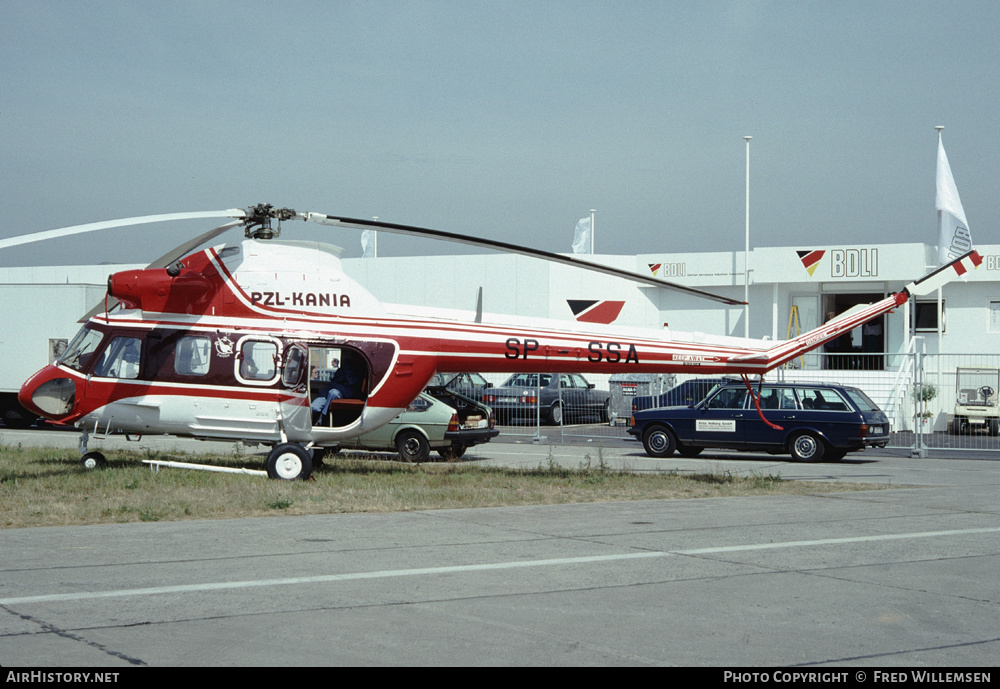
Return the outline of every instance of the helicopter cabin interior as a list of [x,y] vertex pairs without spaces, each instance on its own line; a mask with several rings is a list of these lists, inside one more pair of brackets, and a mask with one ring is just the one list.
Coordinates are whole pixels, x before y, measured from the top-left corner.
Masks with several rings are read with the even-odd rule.
[[[310,346],[309,351],[309,369],[310,373],[309,398],[313,413],[313,426],[342,427],[354,422],[361,414],[367,400],[369,372],[364,356],[350,348]],[[328,400],[328,394],[333,386],[342,390],[343,397]]]

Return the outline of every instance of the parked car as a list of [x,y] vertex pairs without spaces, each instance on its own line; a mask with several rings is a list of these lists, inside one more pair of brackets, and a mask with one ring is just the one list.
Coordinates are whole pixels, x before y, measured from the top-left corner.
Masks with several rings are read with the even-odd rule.
[[396,451],[403,460],[414,462],[426,461],[433,448],[445,459],[455,459],[462,456],[469,447],[487,442],[499,434],[492,411],[488,406],[467,396],[440,386],[429,386],[408,407],[387,425],[342,443],[340,449],[362,449],[378,451]]
[[492,383],[488,382],[480,373],[462,373],[442,372],[434,375],[427,385],[445,387],[481,401],[486,390],[492,387]]
[[676,406],[689,406],[699,402],[707,396],[717,385],[729,383],[733,379],[723,378],[694,378],[683,382],[676,386],[658,395],[645,395],[635,397],[632,402],[632,412],[653,408]]
[[[705,448],[726,448],[744,451],[764,451],[776,454],[789,452],[796,461],[840,460],[849,452],[859,451],[869,446],[885,446],[889,438],[889,419],[860,389],[834,384],[812,383],[765,383],[760,390],[760,414],[743,382],[733,382],[719,387],[705,399],[692,407],[672,407],[639,411],[633,415],[629,433],[641,441],[648,455],[655,457],[668,457],[676,451],[685,456],[695,456]],[[771,423],[778,427],[770,427],[761,417],[761,413]]]
[[516,418],[535,419],[537,415],[544,421],[557,425],[561,424],[564,418],[577,417],[587,415],[599,417],[601,423],[609,420],[610,395],[608,391],[598,390],[580,374],[520,373],[512,375],[502,386],[488,389],[483,400],[492,407],[498,418],[505,420]]

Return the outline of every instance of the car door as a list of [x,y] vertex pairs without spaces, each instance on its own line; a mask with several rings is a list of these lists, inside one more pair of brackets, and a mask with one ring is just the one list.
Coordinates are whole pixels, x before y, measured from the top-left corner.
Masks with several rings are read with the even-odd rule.
[[794,391],[790,387],[768,386],[760,391],[760,413],[751,399],[748,405],[748,413],[746,418],[744,439],[748,448],[761,447],[779,447],[783,446],[790,427],[796,424],[800,415]]
[[679,441],[694,446],[727,447],[739,448],[744,444],[745,429],[748,412],[746,408],[747,392],[746,388],[733,386],[720,389],[695,410],[693,414],[685,415],[687,419],[687,428],[679,429]]

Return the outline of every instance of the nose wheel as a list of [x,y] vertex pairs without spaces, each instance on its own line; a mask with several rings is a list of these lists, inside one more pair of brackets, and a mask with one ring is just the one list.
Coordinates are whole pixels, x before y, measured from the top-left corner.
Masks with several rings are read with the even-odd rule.
[[103,454],[99,452],[86,452],[81,459],[81,463],[84,468],[90,470],[100,468],[106,466],[106,460]]

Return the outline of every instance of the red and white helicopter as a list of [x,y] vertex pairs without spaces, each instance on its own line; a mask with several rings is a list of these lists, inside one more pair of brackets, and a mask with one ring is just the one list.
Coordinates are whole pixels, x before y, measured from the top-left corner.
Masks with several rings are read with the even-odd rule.
[[[744,375],[761,375],[906,302],[911,296],[927,294],[982,261],[973,251],[878,302],[857,306],[818,328],[787,341],[757,340],[668,331],[629,331],[593,325],[585,332],[574,322],[552,321],[543,326],[488,324],[479,315],[470,322],[393,313],[343,271],[336,248],[322,243],[277,240],[281,223],[296,219],[328,225],[421,235],[528,255],[735,304],[743,302],[572,257],[424,228],[274,208],[263,204],[248,209],[140,217],[64,228],[0,241],[0,248],[107,228],[170,220],[224,217],[232,220],[182,245],[143,269],[119,272],[109,276],[107,299],[85,318],[85,324],[56,363],[43,368],[24,383],[18,399],[26,409],[54,421],[79,426],[85,465],[101,459],[98,453],[86,452],[89,433],[162,434],[269,444],[267,471],[272,478],[303,479],[312,473],[312,450],[331,447],[389,422],[416,397],[436,372],[673,372]],[[362,370],[362,390],[355,398],[335,400],[320,420],[312,413],[310,371],[348,354]],[[244,226],[246,239],[202,250],[195,249],[235,226]]]

